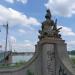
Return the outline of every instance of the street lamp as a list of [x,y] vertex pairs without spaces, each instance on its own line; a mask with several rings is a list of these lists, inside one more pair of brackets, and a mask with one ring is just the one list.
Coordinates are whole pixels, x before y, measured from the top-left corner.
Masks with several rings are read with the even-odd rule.
[[5,46],[4,58],[5,60],[7,50],[7,46],[8,38],[8,30],[9,26],[8,28],[8,22],[7,25],[3,25],[4,28],[5,26],[6,31],[6,35]]

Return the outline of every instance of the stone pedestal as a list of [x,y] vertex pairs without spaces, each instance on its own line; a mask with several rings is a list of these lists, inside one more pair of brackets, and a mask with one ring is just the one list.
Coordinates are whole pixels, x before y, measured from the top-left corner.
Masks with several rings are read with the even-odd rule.
[[55,75],[55,55],[54,44],[45,44],[43,45],[42,54],[42,65],[43,75]]
[[40,60],[41,64],[41,74],[44,75],[74,75],[74,72],[72,67],[71,62],[68,55],[67,50],[66,44],[64,40],[56,38],[45,38],[41,40],[38,42],[38,48],[39,46],[38,51],[39,51],[41,56],[38,58],[41,58],[41,62]]

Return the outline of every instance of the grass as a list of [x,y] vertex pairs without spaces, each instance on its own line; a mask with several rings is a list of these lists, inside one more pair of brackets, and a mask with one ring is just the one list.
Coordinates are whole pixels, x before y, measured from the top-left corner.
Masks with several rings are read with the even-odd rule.
[[23,61],[19,61],[21,62],[18,62],[10,64],[0,64],[0,68],[10,68],[19,67],[25,64],[27,62]]
[[71,58],[72,61],[75,65],[75,58]]
[[70,55],[70,57],[73,63],[75,64],[75,55]]

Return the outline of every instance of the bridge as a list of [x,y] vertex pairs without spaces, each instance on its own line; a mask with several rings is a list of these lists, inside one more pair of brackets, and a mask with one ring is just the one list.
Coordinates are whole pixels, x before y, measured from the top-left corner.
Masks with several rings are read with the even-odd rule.
[[23,55],[32,55],[36,52],[11,52],[12,56]]
[[[9,63],[13,62],[11,60],[13,56],[34,56],[32,55],[36,52],[16,52],[9,51],[5,52],[1,52],[0,55],[0,63],[5,63],[6,61],[6,63],[10,62]],[[5,61],[5,62],[4,62],[4,61]]]

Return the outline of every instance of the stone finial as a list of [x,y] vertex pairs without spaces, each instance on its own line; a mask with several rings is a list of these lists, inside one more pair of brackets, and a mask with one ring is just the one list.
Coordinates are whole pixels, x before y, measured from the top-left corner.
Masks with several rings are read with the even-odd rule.
[[59,33],[61,28],[57,28],[57,18],[55,21],[51,19],[51,13],[49,9],[47,11],[46,17],[45,15],[46,20],[42,23],[41,30],[39,30],[40,35],[39,38],[40,39],[42,39],[46,37],[51,38],[61,38],[61,35]]
[[47,11],[45,12],[47,12],[45,16],[46,19],[51,19],[51,13],[49,9],[47,9]]

